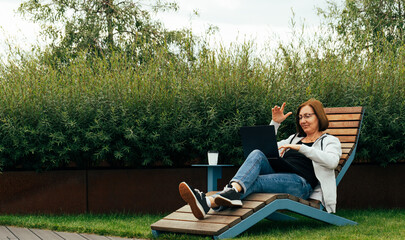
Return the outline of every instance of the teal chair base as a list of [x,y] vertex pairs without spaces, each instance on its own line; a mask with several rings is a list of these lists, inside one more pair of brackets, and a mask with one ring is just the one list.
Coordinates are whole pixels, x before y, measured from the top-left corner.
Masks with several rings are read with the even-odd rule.
[[355,222],[336,215],[328,213],[324,211],[310,206],[304,205],[298,202],[288,199],[277,199],[244,220],[218,236],[214,236],[215,239],[233,238],[245,231],[258,222],[265,218],[269,219],[286,221],[291,220],[297,220],[292,217],[275,211],[279,210],[287,210],[321,221],[331,224],[339,226],[350,225],[354,225],[358,224]]

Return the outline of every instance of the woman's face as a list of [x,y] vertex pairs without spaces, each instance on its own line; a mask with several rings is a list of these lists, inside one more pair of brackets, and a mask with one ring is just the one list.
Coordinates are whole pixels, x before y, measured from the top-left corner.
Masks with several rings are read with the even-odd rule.
[[304,106],[300,109],[299,116],[299,123],[303,130],[307,135],[310,135],[319,131],[319,121],[312,107],[307,105],[308,106]]

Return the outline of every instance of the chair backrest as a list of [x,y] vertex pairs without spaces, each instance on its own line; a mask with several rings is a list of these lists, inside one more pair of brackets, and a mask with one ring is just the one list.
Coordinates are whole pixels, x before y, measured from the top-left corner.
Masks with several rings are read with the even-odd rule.
[[326,132],[339,138],[342,146],[342,156],[339,162],[339,166],[335,169],[336,179],[337,186],[341,180],[352,162],[355,156],[358,141],[363,117],[364,113],[364,107],[338,107],[336,108],[325,108],[326,113],[329,121],[329,128],[324,132]]

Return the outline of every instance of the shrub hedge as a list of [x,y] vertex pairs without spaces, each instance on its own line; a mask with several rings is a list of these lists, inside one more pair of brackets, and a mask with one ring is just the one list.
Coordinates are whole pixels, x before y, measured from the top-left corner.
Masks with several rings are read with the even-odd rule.
[[[271,108],[276,104],[287,102],[287,111],[294,111],[300,103],[312,97],[319,99],[326,107],[349,106],[366,106],[366,112],[357,158],[384,164],[404,160],[405,152],[405,91],[405,49],[394,50],[384,49],[380,53],[369,54],[340,52],[326,47],[303,47],[298,49],[281,45],[271,59],[262,58],[254,54],[254,45],[247,43],[233,46],[228,49],[220,48],[212,50],[202,47],[196,55],[196,61],[187,61],[173,55],[164,47],[156,48],[154,58],[142,63],[134,63],[118,52],[109,57],[89,58],[83,54],[64,67],[55,68],[40,61],[33,56],[1,65],[0,72],[0,163],[4,170],[19,167],[39,170],[63,167],[74,162],[79,167],[92,167],[104,162],[120,167],[183,166],[192,163],[205,161],[207,150],[215,149],[220,151],[220,162],[238,164],[243,161],[238,129],[244,125],[268,124],[271,119]],[[279,138],[284,138],[293,133],[295,128],[291,116],[282,127]]]

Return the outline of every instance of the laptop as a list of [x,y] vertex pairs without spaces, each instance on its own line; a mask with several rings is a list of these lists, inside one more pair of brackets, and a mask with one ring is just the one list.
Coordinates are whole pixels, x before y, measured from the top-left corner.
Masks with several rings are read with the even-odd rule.
[[240,128],[240,132],[245,160],[252,151],[256,149],[261,150],[265,154],[268,159],[278,159],[280,158],[278,149],[277,140],[275,132],[275,129],[273,125],[262,125],[258,126],[245,126]]

